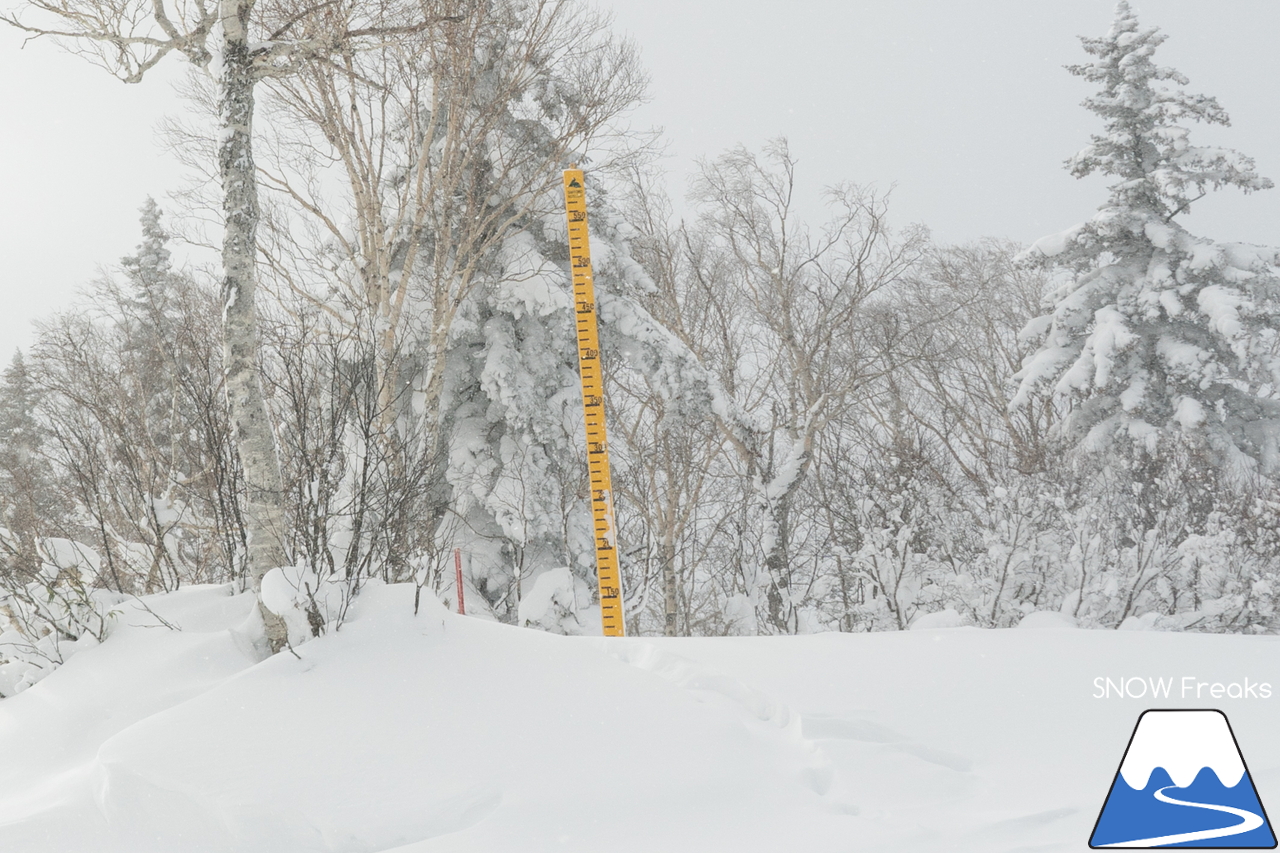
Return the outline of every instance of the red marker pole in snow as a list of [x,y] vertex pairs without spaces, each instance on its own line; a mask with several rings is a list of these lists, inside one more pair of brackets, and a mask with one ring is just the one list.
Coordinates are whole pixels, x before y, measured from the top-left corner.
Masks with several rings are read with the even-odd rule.
[[458,614],[465,615],[462,568],[462,562],[460,549],[455,548],[455,564],[456,586]]

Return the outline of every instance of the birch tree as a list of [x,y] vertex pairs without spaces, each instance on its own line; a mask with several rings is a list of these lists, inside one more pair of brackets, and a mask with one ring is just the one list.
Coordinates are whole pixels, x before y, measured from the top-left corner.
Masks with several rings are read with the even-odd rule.
[[768,145],[764,161],[744,149],[733,150],[705,165],[693,188],[703,210],[696,238],[703,242],[701,275],[715,274],[729,316],[724,332],[736,340],[728,346],[734,357],[721,365],[721,381],[752,419],[748,432],[726,429],[725,434],[744,468],[761,522],[761,565],[746,582],[748,596],[764,591],[766,620],[775,631],[792,632],[798,630],[798,597],[792,591],[792,556],[797,495],[811,467],[818,436],[873,376],[890,369],[897,334],[883,324],[872,347],[859,340],[861,327],[876,317],[875,301],[909,270],[922,254],[924,234],[910,229],[898,238],[887,228],[887,200],[873,191],[852,185],[835,186],[826,191],[833,219],[816,234],[800,223],[795,206],[795,161],[783,139]]
[[[282,143],[281,155],[264,169],[266,183],[318,225],[323,254],[338,267],[328,278],[337,291],[318,295],[295,277],[287,285],[350,326],[366,315],[377,329],[382,400],[389,420],[400,414],[390,403],[398,388],[411,379],[426,392],[419,405],[434,410],[444,382],[444,364],[454,318],[513,228],[531,216],[548,215],[547,194],[570,159],[585,156],[594,136],[640,98],[645,83],[632,46],[607,34],[604,19],[573,0],[484,0],[469,4],[465,18],[439,14],[440,25],[403,33],[366,51],[299,63],[294,73],[272,80],[273,108],[281,126],[301,128],[301,135]],[[408,348],[429,354],[423,377],[406,372]],[[345,197],[335,206],[331,191],[335,177]],[[315,163],[335,163],[337,175]],[[320,156],[298,158],[302,147]]]
[[[251,0],[28,0],[18,12],[0,16],[1,20],[36,37],[50,37],[126,82],[136,83],[169,54],[176,53],[213,74],[218,80],[220,138],[218,152],[224,230],[222,244],[223,334],[226,399],[244,472],[244,514],[248,535],[249,581],[256,590],[267,570],[288,561],[284,546],[283,486],[275,442],[257,368],[258,336],[255,279],[259,201],[253,149],[253,130],[256,84],[268,77],[287,74],[306,59],[336,56],[356,50],[363,42],[419,31],[446,16],[428,15],[417,3],[400,6],[346,2],[312,4]],[[273,651],[283,644],[282,625],[260,606]]]
[[[414,524],[419,545],[443,520],[460,491],[444,470],[460,407],[482,391],[469,375],[479,347],[489,346],[474,320],[479,313],[493,326],[510,307],[491,304],[536,269],[512,272],[513,242],[563,218],[557,193],[560,170],[592,149],[594,137],[639,97],[644,81],[631,46],[609,34],[601,17],[574,0],[486,0],[472,4],[465,20],[412,33],[334,62],[312,61],[270,84],[271,155],[260,168],[265,188],[287,213],[272,221],[264,247],[272,281],[291,302],[322,317],[325,332],[373,354],[379,416],[371,437],[391,465],[407,470],[434,465],[434,505],[397,523]],[[550,319],[560,347],[539,346],[512,366],[513,378],[550,354],[560,362],[573,352],[560,333],[562,315]],[[527,501],[516,501],[501,512],[512,521],[513,543],[544,523]],[[525,334],[544,312],[516,312]],[[563,253],[563,237],[553,233],[547,247],[551,258]],[[548,484],[548,478],[516,474],[513,482]],[[508,459],[541,459],[545,454],[531,450]],[[504,548],[511,558],[524,544]]]

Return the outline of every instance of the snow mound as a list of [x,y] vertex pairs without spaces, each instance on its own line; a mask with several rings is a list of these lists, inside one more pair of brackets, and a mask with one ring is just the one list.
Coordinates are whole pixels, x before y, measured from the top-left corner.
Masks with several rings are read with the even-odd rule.
[[[761,719],[752,700],[706,702],[706,689],[723,684],[704,674],[693,686],[653,672],[652,657],[638,650],[635,665],[601,639],[564,637],[452,615],[431,601],[415,617],[411,584],[366,587],[342,629],[257,664],[238,647],[232,632],[253,602],[240,597],[220,629],[208,633],[135,628],[80,654],[38,686],[0,705],[0,848],[7,852],[56,850],[116,853],[335,851],[366,853],[389,850],[670,849],[674,825],[692,849],[717,850],[725,826],[780,850],[789,838],[814,849],[839,835],[851,809],[830,807],[821,760],[798,738],[798,729]],[[104,711],[112,708],[113,722],[62,743]]]
[[[413,587],[373,585],[361,592],[342,628],[261,662],[236,638],[254,600],[227,587],[198,587],[125,605],[113,633],[16,697],[0,700],[0,851],[20,853],[433,853],[441,851],[683,851],[848,850],[860,853],[988,853],[997,849],[1082,850],[1143,703],[1095,699],[1097,677],[1194,675],[1212,681],[1258,680],[1274,669],[1275,638],[1150,632],[979,630],[688,639],[567,637],[455,615],[425,594],[415,615]],[[1265,801],[1280,764],[1280,732],[1273,724],[1273,700],[1234,700],[1228,711]],[[1184,763],[1205,763],[1230,782],[1232,764],[1209,737]],[[1163,703],[1192,707],[1175,689]]]
[[948,608],[941,611],[922,615],[916,618],[910,625],[910,630],[926,630],[930,629],[963,627],[969,624],[968,619],[952,608]]
[[1078,625],[1075,619],[1071,616],[1054,611],[1034,611],[1026,615],[1017,625],[1017,629],[1051,630],[1076,629]]
[[533,586],[520,601],[517,617],[520,625],[566,635],[601,634],[599,605],[590,605],[591,593],[584,581],[574,575],[568,566],[545,570],[535,578]]

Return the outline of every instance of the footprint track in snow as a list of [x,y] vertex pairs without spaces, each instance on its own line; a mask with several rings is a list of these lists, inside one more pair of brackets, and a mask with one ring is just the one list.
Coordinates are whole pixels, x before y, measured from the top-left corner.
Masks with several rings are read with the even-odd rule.
[[848,740],[885,745],[889,749],[911,755],[924,761],[962,773],[971,772],[973,765],[972,760],[964,756],[913,741],[906,736],[873,721],[856,717],[821,715],[806,715],[801,722],[805,737],[816,739]]

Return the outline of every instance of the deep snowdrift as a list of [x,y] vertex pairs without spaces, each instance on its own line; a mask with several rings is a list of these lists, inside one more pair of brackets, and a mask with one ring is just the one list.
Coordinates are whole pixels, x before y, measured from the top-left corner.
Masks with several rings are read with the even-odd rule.
[[[1195,683],[1279,683],[1277,638],[1060,630],[983,631],[961,628],[890,634],[681,640],[566,638],[454,616],[432,601],[414,618],[411,587],[370,587],[344,630],[256,665],[230,628],[244,621],[251,599],[206,586],[147,600],[156,613],[184,629],[171,632],[142,610],[126,612],[113,636],[17,697],[0,701],[0,851],[143,853],[343,851],[773,851],[784,850],[975,851],[1084,849],[1139,712],[1149,707],[1220,707],[1228,714],[1264,804],[1280,810],[1280,735],[1273,698],[1194,698]],[[1097,698],[1095,679],[1173,678],[1169,698]],[[1192,677],[1192,695],[1181,698],[1182,677]]]

